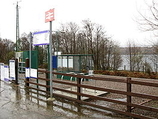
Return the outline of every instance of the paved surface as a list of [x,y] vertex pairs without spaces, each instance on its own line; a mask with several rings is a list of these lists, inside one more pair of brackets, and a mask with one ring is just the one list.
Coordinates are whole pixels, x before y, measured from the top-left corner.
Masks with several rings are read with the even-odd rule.
[[66,119],[66,117],[60,113],[53,111],[49,108],[42,106],[26,98],[25,91],[22,87],[13,85],[14,84],[5,83],[7,82],[0,81],[0,119]]
[[111,116],[111,112],[100,113],[86,109],[82,108],[80,112],[77,111],[78,107],[77,109],[75,106],[68,103],[55,100],[53,103],[53,105],[49,105],[45,102],[40,102],[39,100],[32,98],[28,97],[25,93],[25,90],[23,85],[21,85],[17,86],[12,83],[11,83],[0,81],[0,119],[73,119],[71,118],[78,119],[127,119],[124,117],[119,117],[115,115]]

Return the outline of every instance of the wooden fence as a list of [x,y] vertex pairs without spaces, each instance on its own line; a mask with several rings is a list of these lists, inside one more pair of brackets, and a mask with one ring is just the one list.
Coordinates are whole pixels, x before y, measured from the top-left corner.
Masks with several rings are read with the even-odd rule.
[[[109,111],[125,115],[131,117],[143,119],[150,119],[157,118],[157,117],[146,114],[146,113],[144,115],[144,111],[148,112],[147,113],[151,113],[158,114],[158,106],[147,106],[143,105],[144,103],[145,102],[153,100],[158,100],[158,96],[156,93],[155,95],[147,94],[145,90],[143,93],[139,92],[139,88],[138,88],[138,92],[134,91],[134,90],[136,86],[138,87],[143,86],[147,90],[151,88],[155,93],[157,89],[158,92],[158,83],[146,81],[145,82],[142,78],[142,81],[135,80],[130,78],[119,79],[115,78],[107,78],[97,77],[87,76],[79,74],[68,74],[64,73],[52,72],[54,76],[55,75],[60,75],[64,76],[75,77],[76,81],[65,80],[54,78],[53,79],[53,96],[73,101],[82,105],[86,105],[100,109]],[[32,80],[26,79],[25,81],[25,85],[28,89],[28,93],[37,93],[41,96],[48,98],[50,96],[49,75],[49,71],[43,70],[38,70],[39,75],[37,79],[30,79]],[[126,98],[123,101],[118,99],[118,100],[114,98],[110,98],[105,95],[103,96],[97,96],[89,94],[84,93],[82,89],[90,89],[95,91],[99,91],[108,92],[108,94],[112,94],[121,95]],[[109,106],[91,103],[91,101],[82,100],[82,97],[87,97],[90,99],[99,101],[103,101],[111,105],[119,105],[119,107],[123,107],[122,109],[118,108],[115,107],[117,106]],[[104,86],[99,85],[102,84],[107,84],[107,82],[111,82],[113,86],[112,87],[108,87],[108,85]],[[115,85],[120,85],[118,86],[123,87],[125,88],[119,89],[115,89]],[[72,90],[68,90],[69,88],[67,87],[75,87],[76,91]],[[76,95],[76,98],[71,97],[73,96],[63,95],[66,94]],[[81,81],[84,79],[89,79],[89,81]],[[139,113],[134,110],[141,110]],[[101,82],[98,85],[97,82]],[[134,103],[137,102],[137,99],[139,103]],[[89,82],[93,82],[94,83],[89,83]],[[60,92],[62,93],[57,93]]]

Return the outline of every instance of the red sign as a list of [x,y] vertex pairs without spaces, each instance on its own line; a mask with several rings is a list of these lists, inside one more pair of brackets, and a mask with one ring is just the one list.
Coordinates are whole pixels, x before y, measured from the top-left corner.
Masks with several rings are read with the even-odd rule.
[[51,9],[50,10],[45,12],[45,22],[48,22],[56,20],[54,18],[54,9],[55,8]]

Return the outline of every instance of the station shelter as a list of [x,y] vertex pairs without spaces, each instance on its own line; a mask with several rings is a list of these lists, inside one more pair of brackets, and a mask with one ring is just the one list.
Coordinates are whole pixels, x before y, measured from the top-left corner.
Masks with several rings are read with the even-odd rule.
[[[88,75],[90,71],[91,73],[93,70],[93,64],[92,55],[90,54],[63,54],[61,55],[57,55],[52,57],[53,61],[52,66],[53,64],[53,69],[54,69],[58,72],[64,73],[75,74],[79,74]],[[68,79],[74,80],[76,80],[71,78],[73,77],[65,76],[63,77],[62,75],[57,75],[57,78],[65,79],[70,80]]]

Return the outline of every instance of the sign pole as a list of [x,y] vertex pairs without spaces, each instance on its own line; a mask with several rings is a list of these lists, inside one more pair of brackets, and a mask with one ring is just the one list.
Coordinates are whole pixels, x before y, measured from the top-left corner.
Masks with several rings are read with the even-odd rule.
[[52,74],[52,21],[54,21],[54,9],[51,9],[45,12],[45,22],[50,22],[50,27],[49,42],[49,67],[50,75],[49,73],[50,85],[50,98],[46,99],[49,101],[53,101],[54,100],[53,95],[53,82],[52,77],[53,79]]
[[49,63],[50,62],[49,64],[50,66],[49,65],[50,69],[50,99],[54,98],[53,97],[52,93],[53,95],[53,89],[52,76],[52,21],[50,21],[50,32],[49,41],[50,39],[49,43],[50,41],[49,46],[49,51],[50,55],[49,53],[50,57]]
[[32,54],[32,47],[31,49],[32,45],[32,33],[30,31],[29,37],[30,41],[29,48],[29,76],[31,76],[31,66],[32,56],[31,58]]

